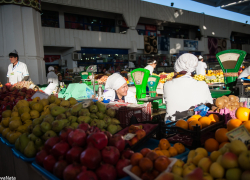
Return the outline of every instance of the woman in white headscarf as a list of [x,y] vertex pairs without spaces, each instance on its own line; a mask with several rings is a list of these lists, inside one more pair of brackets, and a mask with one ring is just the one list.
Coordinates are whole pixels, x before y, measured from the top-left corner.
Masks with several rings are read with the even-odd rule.
[[47,79],[48,83],[53,83],[57,85],[58,85],[58,77],[55,73],[54,71],[54,67],[53,66],[49,66],[48,70],[49,72],[47,75]]
[[148,65],[143,69],[148,69],[150,71],[150,75],[152,75],[154,70],[157,65],[157,61],[152,59],[147,61],[149,62],[147,63]]
[[210,93],[208,85],[203,81],[197,81],[191,77],[191,73],[195,70],[198,63],[197,57],[189,53],[185,53],[178,58],[175,64],[174,69],[177,73],[184,74],[178,78],[175,78],[171,81],[167,81],[164,85],[164,98],[166,105],[166,115],[165,120],[170,120],[174,121],[184,117],[188,115],[187,112],[193,106],[208,103],[214,103]]
[[128,86],[126,80],[120,74],[116,73],[114,73],[114,74],[108,77],[105,87],[103,98],[108,99],[110,99],[110,101],[117,101],[129,103],[137,103],[134,93],[128,90]]

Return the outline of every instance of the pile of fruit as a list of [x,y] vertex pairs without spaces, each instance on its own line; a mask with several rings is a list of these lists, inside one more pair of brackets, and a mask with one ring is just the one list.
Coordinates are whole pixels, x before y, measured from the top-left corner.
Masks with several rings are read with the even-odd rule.
[[223,71],[221,70],[208,70],[208,74],[207,72],[206,76],[223,76]]
[[160,82],[159,80],[160,83],[165,83],[167,81],[171,80],[174,76],[174,72],[168,73],[163,72],[159,74],[160,78]]
[[205,76],[200,74],[201,75],[194,75],[194,77],[193,78],[198,81],[205,81]]
[[99,79],[97,80],[99,84],[105,83],[107,81],[108,77],[108,76],[105,75],[103,76]]
[[134,135],[134,137],[130,139],[129,140],[128,142],[130,146],[132,146],[138,142],[140,140],[146,136],[146,134],[145,129],[144,131],[142,125],[138,126],[132,125],[130,127],[129,125],[128,132],[129,133]]
[[3,87],[2,83],[0,81],[0,88]]
[[74,180],[72,179],[81,180],[85,179],[102,180],[115,180],[124,177],[128,175],[122,169],[130,164],[130,157],[135,153],[130,150],[124,150],[125,142],[122,136],[117,134],[113,136],[107,132],[90,132],[90,126],[83,122],[82,126],[77,129],[73,130],[69,128],[60,133],[60,137],[53,137],[47,140],[45,143],[43,150],[42,150],[36,154],[36,163],[43,167],[48,171],[52,173],[57,177],[61,179],[68,180]]
[[200,126],[200,129],[207,127],[215,123],[219,122],[219,118],[218,115],[214,114],[210,114],[209,116],[205,116],[203,117],[199,115],[194,115],[190,117],[187,121],[183,120],[178,120],[175,125],[177,127],[178,127],[188,130],[193,130],[193,126],[197,126],[196,125]]
[[202,180],[200,179],[209,180],[217,179],[238,180],[246,180],[250,179],[250,161],[249,157],[250,155],[250,151],[244,143],[239,140],[234,140],[230,143],[226,144],[217,151],[212,151],[209,157],[207,150],[203,148],[198,148],[195,150],[191,150],[188,155],[187,164],[179,160],[176,162],[172,169],[172,173],[183,177],[187,180]]
[[233,95],[229,95],[227,98],[227,96],[223,96],[219,98],[217,98],[215,102],[215,106],[212,107],[212,111],[216,111],[219,112],[220,110],[221,109],[226,108],[230,110],[231,111],[235,110],[240,107],[243,107],[243,103],[241,102],[239,102],[239,97]]
[[18,89],[27,88],[28,89],[32,89],[36,91],[40,90],[39,89],[38,85],[37,87],[31,80],[29,81],[21,81],[14,84],[13,87],[16,87]]
[[222,75],[216,75],[215,78],[209,79],[210,78],[205,78],[204,80],[207,84],[220,83],[224,83],[224,76]]

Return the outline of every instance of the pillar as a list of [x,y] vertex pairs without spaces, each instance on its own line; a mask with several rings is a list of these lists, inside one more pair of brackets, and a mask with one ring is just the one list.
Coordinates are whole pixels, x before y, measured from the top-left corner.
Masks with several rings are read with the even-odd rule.
[[19,5],[10,4],[6,5],[0,5],[0,68],[0,82],[5,83],[7,79],[6,77],[8,66],[10,63],[9,59],[8,54],[15,49],[18,51],[19,57],[19,61],[26,63],[29,73],[31,80],[36,84],[42,84],[46,83],[45,64],[44,58],[43,39],[42,37],[41,18],[40,12],[31,7],[21,6]]

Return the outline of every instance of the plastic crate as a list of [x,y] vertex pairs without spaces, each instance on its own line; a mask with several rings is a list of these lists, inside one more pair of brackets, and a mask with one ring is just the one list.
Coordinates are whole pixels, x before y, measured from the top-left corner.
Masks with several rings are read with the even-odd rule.
[[122,128],[129,126],[131,117],[133,116],[136,117],[136,118],[139,123],[142,122],[147,121],[151,121],[151,103],[146,103],[144,107],[135,108],[125,107],[121,107],[117,110],[116,111],[116,116],[114,117],[120,121]]
[[21,159],[26,162],[31,162],[35,161],[35,157],[33,158],[28,158],[23,154],[21,152],[14,148],[12,148],[12,151],[13,153],[16,157]]
[[9,147],[13,148],[15,145],[10,143],[9,142],[8,140],[3,137],[1,137],[1,141]]
[[32,166],[37,170],[48,179],[51,180],[61,180],[55,176],[51,173],[39,165],[35,162],[34,163],[33,161]]

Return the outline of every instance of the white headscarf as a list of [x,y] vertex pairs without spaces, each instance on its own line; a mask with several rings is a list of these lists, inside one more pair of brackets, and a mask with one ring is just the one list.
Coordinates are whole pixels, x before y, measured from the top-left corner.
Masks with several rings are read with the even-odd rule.
[[122,85],[126,83],[126,81],[120,74],[116,73],[115,73],[110,76],[108,78],[106,82],[105,89],[111,89],[115,90],[119,89]]
[[54,67],[53,66],[49,66],[48,71],[51,72],[49,71],[54,71]]
[[188,73],[186,74],[191,74],[191,72],[193,72],[196,68],[198,64],[198,60],[196,56],[192,54],[188,53],[186,53],[182,55],[176,60],[175,64],[174,69],[176,72],[186,71]]

